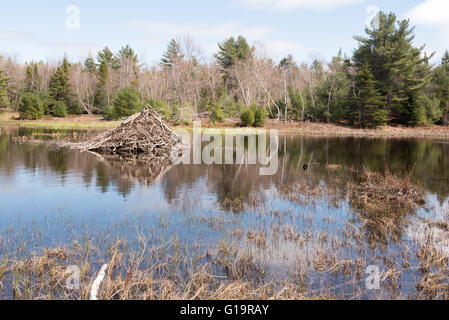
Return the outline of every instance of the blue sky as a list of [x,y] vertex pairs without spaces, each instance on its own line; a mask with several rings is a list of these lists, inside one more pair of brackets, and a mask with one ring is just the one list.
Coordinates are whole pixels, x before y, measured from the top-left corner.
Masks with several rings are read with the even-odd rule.
[[[385,11],[393,11],[401,18],[410,18],[416,27],[416,45],[427,44],[427,51],[437,51],[437,56],[441,56],[445,49],[449,49],[449,0],[439,0],[375,1],[367,0],[201,0],[182,1],[178,0],[153,1],[133,0],[124,1],[89,0],[45,0],[33,1],[16,0],[3,3],[0,13],[0,54],[13,56],[20,60],[58,60],[65,52],[74,60],[107,46],[115,50],[128,43],[138,52],[142,60],[150,64],[158,61],[170,39],[176,37],[191,36],[200,46],[205,57],[211,58],[218,42],[229,36],[241,34],[245,36],[263,52],[278,60],[290,52],[298,62],[309,62],[314,58],[329,58],[341,48],[344,53],[350,54],[356,45],[353,36],[363,34],[365,24],[370,15],[370,5]],[[69,30],[66,25],[66,8],[73,4],[79,8],[80,28]]]

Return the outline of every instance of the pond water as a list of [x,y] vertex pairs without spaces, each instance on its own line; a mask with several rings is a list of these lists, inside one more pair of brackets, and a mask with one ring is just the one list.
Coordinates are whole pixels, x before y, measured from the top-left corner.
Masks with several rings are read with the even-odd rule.
[[[279,168],[275,176],[260,176],[258,165],[181,165],[171,167],[163,176],[156,179],[150,176],[144,165],[107,165],[92,154],[65,150],[55,150],[43,144],[26,144],[29,139],[49,140],[54,139],[84,140],[93,132],[2,128],[0,134],[0,238],[8,236],[16,241],[2,244],[2,251],[11,253],[25,242],[29,251],[41,248],[69,245],[72,241],[85,237],[102,242],[123,238],[133,241],[137,234],[146,233],[155,242],[176,240],[190,248],[194,246],[206,250],[218,247],[224,242],[241,250],[250,251],[268,270],[266,277],[272,279],[294,274],[298,266],[309,269],[310,283],[308,289],[317,293],[331,284],[333,292],[349,297],[359,294],[358,298],[381,297],[410,297],[418,294],[416,287],[423,275],[416,267],[420,263],[416,257],[409,257],[411,267],[404,268],[404,246],[411,251],[420,249],[424,219],[444,223],[449,223],[449,142],[418,139],[379,139],[307,137],[288,135],[280,137]],[[344,193],[349,182],[357,182],[360,171],[365,167],[374,171],[404,174],[412,171],[412,179],[426,190],[428,203],[426,207],[399,218],[395,239],[373,240],[371,229],[357,209],[353,208]],[[364,278],[355,280],[342,268],[336,273],[319,266],[319,262],[329,256],[326,250],[338,252],[340,261],[364,259],[364,265],[376,265],[382,270],[388,268],[405,269],[400,278],[400,289],[390,290],[388,286],[373,292],[363,292]],[[343,194],[336,199],[320,194],[313,196],[313,200],[296,201],[282,193],[283,187],[295,185],[331,186]],[[447,238],[439,237],[433,245],[438,250],[448,253]],[[94,262],[104,262],[108,257],[99,255]],[[353,227],[360,236],[349,236]],[[302,168],[305,163],[310,163],[309,171]],[[356,268],[356,262],[349,267]]]

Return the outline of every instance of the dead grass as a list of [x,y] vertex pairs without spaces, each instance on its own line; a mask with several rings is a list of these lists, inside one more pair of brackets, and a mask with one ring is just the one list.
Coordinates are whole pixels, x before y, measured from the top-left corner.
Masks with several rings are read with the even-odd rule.
[[[129,252],[125,242],[118,241],[113,247],[110,253],[110,260],[105,279],[101,285],[99,295],[103,300],[194,300],[289,299],[305,299],[310,298],[293,284],[291,280],[267,282],[262,281],[266,270],[255,261],[251,255],[245,255],[238,257],[232,249],[219,248],[216,252],[190,259],[175,255],[168,254],[168,247],[173,245],[146,248],[140,252]],[[52,299],[87,300],[93,281],[99,266],[87,263],[86,250],[79,247],[69,248],[62,248],[48,249],[43,252],[24,259],[2,259],[0,266],[0,287],[6,296],[18,300],[33,300]],[[71,290],[65,287],[68,278],[67,265],[80,265],[80,290]],[[220,265],[227,271],[225,276],[214,275],[214,265]],[[192,261],[197,259],[205,262],[196,264]],[[150,256],[153,262],[150,266],[147,260]]]
[[365,169],[361,177],[362,181],[352,189],[351,196],[351,206],[366,213],[375,214],[391,213],[398,214],[402,214],[414,212],[418,208],[424,206],[426,202],[424,189],[416,183],[412,181],[410,173],[402,177],[389,173],[382,174]]

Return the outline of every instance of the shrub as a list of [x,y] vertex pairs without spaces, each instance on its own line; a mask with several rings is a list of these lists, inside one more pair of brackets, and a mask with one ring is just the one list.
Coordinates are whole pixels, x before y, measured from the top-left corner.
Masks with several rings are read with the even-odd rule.
[[181,108],[176,104],[174,104],[170,113],[170,120],[172,123],[172,124],[176,126],[180,124],[181,122]]
[[44,92],[39,92],[38,95],[43,104],[44,112],[45,115],[47,115],[51,114],[51,111],[55,103],[53,99],[50,97],[48,93]]
[[213,123],[217,122],[221,122],[223,121],[225,116],[221,102],[219,102],[213,107],[210,115],[210,119]]
[[38,94],[34,93],[24,93],[20,101],[19,106],[19,110],[21,119],[31,120],[40,119],[44,116],[44,107],[43,103]]
[[256,127],[263,127],[265,124],[266,119],[268,118],[268,114],[266,110],[260,107],[255,106],[253,107],[254,115],[254,121],[253,126]]
[[67,107],[65,103],[61,101],[57,101],[54,105],[53,108],[53,116],[60,118],[66,118],[67,116]]
[[426,117],[426,122],[429,124],[433,124],[441,120],[442,116],[443,118],[444,111],[441,107],[441,100],[437,98],[435,94],[427,95],[428,94],[424,94],[419,97],[418,102],[419,106],[425,109]]
[[253,125],[255,121],[255,117],[254,110],[250,108],[248,108],[241,112],[241,114],[240,118],[243,125],[247,126],[251,126]]
[[169,106],[163,101],[158,99],[148,99],[145,103],[145,105],[148,105],[159,113],[164,119],[164,120],[168,121],[170,120],[170,116],[171,114]]
[[67,113],[70,114],[75,115],[79,115],[83,114],[83,112],[82,108],[80,104],[77,100],[72,100],[68,102],[67,107]]
[[181,124],[186,125],[191,125],[195,119],[196,117],[196,111],[192,104],[190,103],[185,103],[180,109],[180,120]]
[[103,109],[103,118],[108,121],[117,120],[119,117],[115,114],[115,110],[114,107],[108,106]]
[[114,108],[114,115],[116,118],[127,117],[139,112],[143,109],[143,107],[140,95],[138,91],[134,89],[130,88],[125,88],[120,91],[117,95],[116,99],[115,99],[113,104]]

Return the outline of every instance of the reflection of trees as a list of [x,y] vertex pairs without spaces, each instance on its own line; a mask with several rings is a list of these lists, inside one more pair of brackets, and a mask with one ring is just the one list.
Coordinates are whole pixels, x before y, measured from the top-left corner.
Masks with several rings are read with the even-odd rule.
[[[315,182],[321,180],[336,187],[343,186],[349,182],[347,178],[357,180],[357,171],[366,166],[374,171],[383,172],[387,169],[394,173],[403,173],[413,170],[413,179],[421,182],[426,191],[438,194],[443,200],[449,196],[448,184],[436,183],[435,177],[442,179],[449,179],[449,145],[436,143],[432,141],[422,140],[398,140],[346,138],[323,138],[287,136],[280,138],[279,161],[279,169],[275,176],[265,177],[259,175],[258,166],[179,166],[172,169],[163,180],[163,186],[166,198],[168,202],[174,201],[182,188],[193,188],[194,183],[202,179],[206,180],[210,191],[216,195],[218,203],[223,207],[223,203],[230,200],[240,200],[248,203],[251,199],[251,194],[256,193],[263,189],[269,189],[271,184],[279,188],[285,185],[312,178]],[[327,165],[340,165],[343,170],[328,170]],[[303,166],[306,162],[312,166],[310,172],[303,172]]]
[[56,172],[57,172],[64,176],[67,173],[68,169],[68,165],[69,153],[64,151],[59,151],[51,150],[47,152],[49,166]]
[[[45,175],[50,175],[56,173],[64,179],[69,171],[81,173],[81,180],[87,187],[95,183],[102,192],[107,192],[114,186],[119,194],[126,196],[129,195],[137,181],[142,182],[146,176],[140,168],[133,170],[133,166],[125,166],[126,172],[119,166],[109,165],[100,161],[94,156],[90,154],[73,151],[51,149],[41,144],[36,145],[23,143],[20,143],[14,139],[22,135],[27,136],[38,134],[47,133],[43,130],[33,130],[25,128],[19,130],[5,130],[0,133],[0,145],[1,149],[0,158],[0,168],[3,175],[13,177],[18,167],[23,166],[30,172],[34,172],[39,170]],[[149,183],[151,179],[147,177],[145,181]],[[134,179],[137,175],[140,179]]]
[[[280,138],[279,161],[279,171],[273,176],[264,177],[259,175],[259,167],[254,165],[212,166],[191,165],[174,167],[162,178],[162,185],[167,202],[182,201],[179,197],[181,191],[195,189],[195,184],[203,179],[210,193],[215,194],[219,206],[224,208],[229,201],[240,201],[249,205],[255,195],[274,186],[278,188],[305,179],[330,183],[346,169],[359,169],[363,164],[375,171],[405,172],[414,168],[413,178],[421,183],[426,191],[437,194],[442,201],[449,196],[449,144],[437,143],[427,140],[393,139],[326,138],[312,137],[285,136]],[[20,133],[16,131],[1,131],[0,136],[0,166],[3,174],[12,175],[18,166],[22,165],[30,170],[52,171],[63,175],[70,171],[82,173],[82,181],[88,186],[94,184],[103,192],[108,192],[113,185],[120,194],[129,195],[136,183],[147,185],[153,184],[165,167],[150,168],[148,164],[136,164],[101,162],[93,155],[72,151],[50,150],[42,145],[33,146],[16,142],[10,136],[29,135],[37,133],[46,134],[45,130],[34,130],[22,128]],[[327,170],[326,165],[340,165],[344,170]],[[305,163],[310,164],[310,171],[304,172],[302,168]],[[357,174],[353,174],[351,178],[356,179]]]

